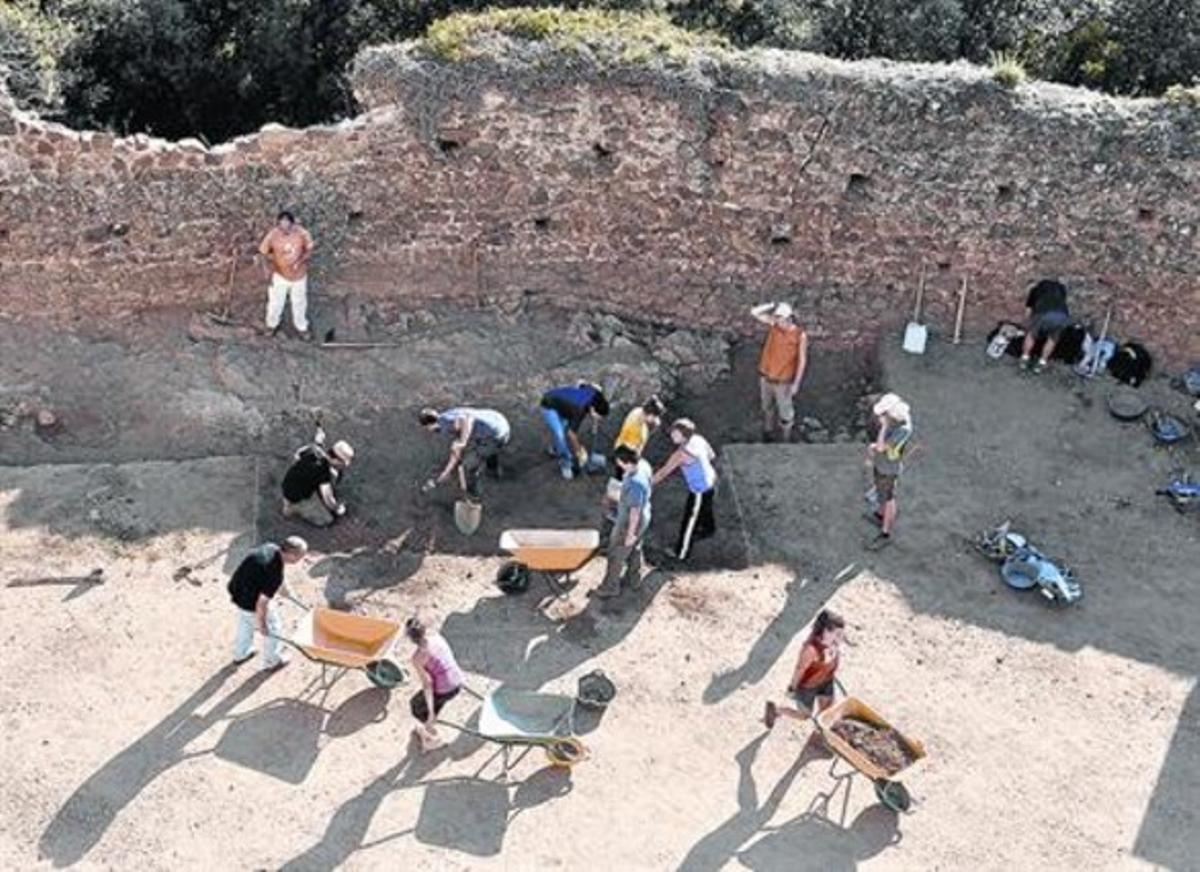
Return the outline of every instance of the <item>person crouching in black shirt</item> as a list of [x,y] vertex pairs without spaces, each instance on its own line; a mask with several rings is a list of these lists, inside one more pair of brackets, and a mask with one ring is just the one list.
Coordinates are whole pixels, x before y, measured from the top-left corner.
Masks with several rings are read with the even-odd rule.
[[346,441],[338,441],[327,451],[325,447],[325,434],[319,427],[314,441],[296,452],[282,482],[282,514],[286,517],[296,517],[315,527],[327,527],[346,512],[345,504],[337,499],[333,488],[340,475],[353,461],[354,451]]

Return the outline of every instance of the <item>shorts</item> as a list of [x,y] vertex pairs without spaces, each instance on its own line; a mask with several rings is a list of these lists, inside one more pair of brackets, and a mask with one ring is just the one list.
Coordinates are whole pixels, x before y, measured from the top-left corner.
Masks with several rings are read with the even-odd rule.
[[880,504],[887,502],[895,498],[895,493],[899,475],[890,475],[874,470],[873,475],[874,485],[877,499]]
[[[428,719],[429,715],[424,688],[412,696],[410,700],[410,710],[414,718],[424,724]],[[439,714],[445,704],[456,696],[460,692],[461,687],[442,694],[434,694],[434,714]]]
[[792,700],[809,712],[813,712],[817,699],[821,697],[832,698],[834,693],[834,684],[832,679],[819,686],[812,688],[800,688],[788,691]]
[[1070,317],[1067,312],[1057,311],[1048,311],[1033,316],[1029,329],[1039,338],[1051,338],[1056,339],[1070,323]]
[[776,382],[760,376],[760,397],[763,415],[769,420],[776,416],[782,425],[789,425],[793,423],[795,415],[794,400],[791,389],[792,385],[788,382]]

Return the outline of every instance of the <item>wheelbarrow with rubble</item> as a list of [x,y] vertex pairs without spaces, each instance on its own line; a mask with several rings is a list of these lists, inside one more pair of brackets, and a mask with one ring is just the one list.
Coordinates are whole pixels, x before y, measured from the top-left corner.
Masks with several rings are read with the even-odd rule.
[[[829,773],[841,782],[859,772],[871,780],[876,796],[883,805],[897,813],[909,811],[914,802],[907,788],[895,777],[926,757],[923,743],[902,734],[877,712],[859,699],[848,695],[813,717],[814,723],[825,744],[836,755]],[[835,729],[838,723],[855,722],[871,728],[890,731],[902,754],[891,760],[878,759],[843,736],[844,730]],[[854,772],[839,776],[835,771],[840,760],[852,766]]]
[[267,634],[322,667],[322,686],[329,686],[348,670],[362,670],[373,685],[384,689],[393,689],[405,681],[405,672],[395,659],[394,649],[400,635],[400,624],[393,621],[321,607],[309,608],[299,601],[289,597],[292,602],[303,610],[303,616],[290,637]]
[[562,597],[566,595],[571,576],[589,562],[600,550],[600,535],[595,529],[517,529],[504,531],[500,537],[499,548],[513,556],[514,560],[502,567],[496,583],[507,593],[517,593],[527,589],[531,576],[535,574],[542,576],[556,596]]

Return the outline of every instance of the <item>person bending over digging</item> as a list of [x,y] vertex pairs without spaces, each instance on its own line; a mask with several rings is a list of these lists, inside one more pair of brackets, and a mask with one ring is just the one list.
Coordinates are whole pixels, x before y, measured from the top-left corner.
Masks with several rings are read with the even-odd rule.
[[269,281],[266,329],[272,336],[278,331],[286,304],[291,301],[293,325],[303,340],[310,337],[307,315],[307,271],[314,247],[314,242],[306,229],[297,223],[292,212],[284,210],[279,212],[276,224],[264,237],[259,248],[264,277]]
[[562,386],[551,389],[542,396],[540,403],[541,414],[551,436],[553,452],[558,458],[562,477],[569,480],[573,478],[581,471],[591,469],[593,460],[579,441],[578,432],[584,421],[590,419],[594,428],[598,428],[600,418],[608,414],[609,402],[602,389],[594,384],[582,381],[574,385]]
[[794,399],[802,383],[807,363],[807,334],[796,322],[793,309],[788,303],[762,303],[751,310],[752,317],[768,326],[768,333],[763,345],[759,361],[760,399],[762,409],[764,442],[774,438],[777,422],[780,440],[785,443],[790,441],[795,416]]
[[614,462],[622,476],[616,516],[607,553],[607,567],[603,582],[596,592],[602,599],[619,595],[624,584],[635,590],[642,584],[642,544],[651,519],[652,469],[648,462],[640,458],[634,450],[625,444],[615,448]]
[[677,448],[653,476],[652,485],[657,486],[676,470],[680,471],[688,490],[675,556],[681,561],[688,559],[694,541],[714,536],[716,528],[713,506],[713,498],[718,477],[714,464],[716,456],[709,442],[696,432],[696,425],[690,419],[680,418],[673,422],[669,429],[669,436]]
[[405,625],[405,634],[415,647],[411,660],[414,671],[421,682],[421,689],[410,699],[410,711],[418,723],[414,731],[425,751],[430,751],[444,744],[437,732],[436,724],[437,716],[447,702],[458,694],[464,683],[464,677],[448,643],[440,634],[429,631],[417,616],[408,619]]
[[446,463],[438,475],[426,481],[422,488],[423,492],[429,492],[445,481],[458,469],[462,471],[460,481],[468,500],[479,503],[482,492],[481,478],[484,468],[495,477],[499,476],[501,451],[508,444],[510,437],[509,421],[499,412],[491,409],[456,407],[443,412],[430,408],[423,409],[418,415],[419,423],[427,429],[451,440],[450,452]]
[[256,629],[265,636],[261,669],[273,670],[286,664],[287,658],[281,653],[278,638],[282,632],[282,623],[274,606],[274,597],[282,591],[285,596],[290,596],[284,577],[284,566],[300,562],[308,552],[307,541],[297,536],[289,536],[282,544],[266,543],[252,550],[241,562],[233,574],[227,588],[232,601],[238,609],[238,620],[234,654],[234,662],[239,665],[254,657],[254,633]]
[[[665,406],[657,396],[652,396],[643,404],[634,408],[626,415],[619,433],[614,443],[614,456],[623,447],[630,449],[636,457],[640,458],[651,435],[661,424],[662,419],[665,414]],[[619,500],[624,471],[621,465],[613,459],[612,474],[607,484],[603,503],[605,521],[611,521]]]
[[1020,361],[1021,369],[1028,369],[1034,348],[1038,341],[1043,342],[1038,361],[1034,367],[1034,372],[1039,373],[1044,370],[1064,330],[1071,323],[1067,301],[1067,288],[1061,282],[1054,280],[1042,280],[1032,286],[1027,296],[1026,307],[1029,313],[1028,327],[1024,340]]
[[880,532],[868,546],[869,550],[878,550],[890,544],[897,513],[896,491],[898,480],[903,470],[903,458],[912,439],[913,431],[910,408],[899,396],[893,393],[887,393],[877,401],[873,408],[873,413],[877,419],[878,432],[874,442],[868,446],[866,462],[871,466],[874,486],[875,519],[880,527]]
[[296,452],[282,482],[282,514],[286,517],[295,517],[315,527],[327,527],[346,512],[345,504],[336,499],[334,484],[353,461],[354,451],[347,441],[337,441],[327,452],[325,448],[325,433],[319,426],[313,441]]
[[803,721],[816,716],[833,702],[835,677],[839,665],[840,647],[844,639],[844,619],[827,609],[818,613],[808,637],[802,646],[787,690],[795,707],[781,706],[772,701],[766,702],[763,720],[767,728],[771,729],[780,715]]

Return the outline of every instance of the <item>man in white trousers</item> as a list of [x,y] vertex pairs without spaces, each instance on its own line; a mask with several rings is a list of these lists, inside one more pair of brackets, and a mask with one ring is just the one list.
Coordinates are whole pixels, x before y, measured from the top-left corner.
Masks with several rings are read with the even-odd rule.
[[284,580],[284,565],[298,563],[307,554],[308,546],[305,540],[297,536],[289,536],[282,544],[266,543],[254,549],[244,558],[235,571],[227,587],[229,594],[238,611],[238,621],[233,662],[240,665],[254,657],[254,634],[256,629],[264,635],[262,669],[267,671],[276,669],[286,664],[287,660],[281,653],[278,638],[282,633],[282,623],[273,602],[274,597],[281,592],[286,596],[291,596]]
[[269,280],[266,328],[273,336],[277,331],[282,319],[284,309],[290,298],[293,324],[302,339],[309,339],[309,325],[307,317],[307,270],[314,246],[313,240],[305,228],[298,224],[290,211],[284,210],[277,215],[277,223],[264,237],[258,250],[265,277]]

